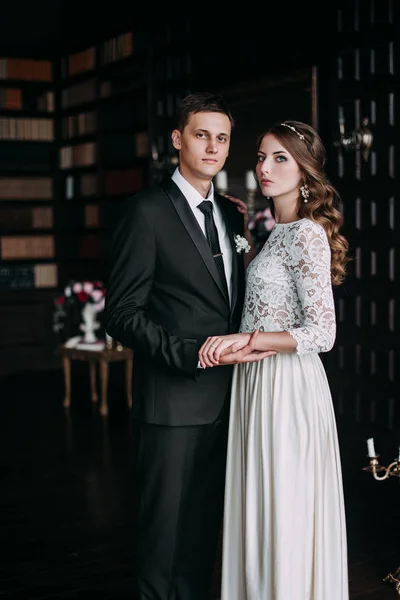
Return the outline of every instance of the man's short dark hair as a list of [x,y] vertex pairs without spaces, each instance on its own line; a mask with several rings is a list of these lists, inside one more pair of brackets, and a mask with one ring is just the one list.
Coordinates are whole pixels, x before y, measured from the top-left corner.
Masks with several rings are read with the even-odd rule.
[[207,92],[199,92],[195,93],[191,93],[182,99],[178,115],[178,121],[177,128],[181,131],[183,131],[189,120],[191,114],[202,112],[215,112],[224,114],[229,118],[232,129],[234,125],[234,120],[226,102],[220,95]]

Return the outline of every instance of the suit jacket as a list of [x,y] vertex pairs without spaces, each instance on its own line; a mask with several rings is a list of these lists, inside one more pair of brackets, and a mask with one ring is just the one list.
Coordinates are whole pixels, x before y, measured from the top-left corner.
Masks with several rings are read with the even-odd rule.
[[208,336],[237,332],[240,324],[244,293],[244,257],[236,252],[233,235],[237,233],[243,235],[243,217],[232,202],[215,193],[215,197],[224,215],[232,246],[232,275],[233,287],[231,305],[220,282],[209,245],[186,199],[171,178],[167,178],[159,185],[145,189],[123,202],[121,217],[113,233],[111,268],[106,294],[105,323],[108,334],[134,351],[133,392],[133,416],[149,423],[168,425],[193,425],[213,422],[221,411],[231,383],[232,365],[198,370],[198,350]]

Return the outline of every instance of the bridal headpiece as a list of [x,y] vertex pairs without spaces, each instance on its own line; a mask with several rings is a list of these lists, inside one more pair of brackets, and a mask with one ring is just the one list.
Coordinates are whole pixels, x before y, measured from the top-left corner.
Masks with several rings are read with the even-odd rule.
[[281,126],[284,126],[290,128],[293,132],[297,134],[297,135],[301,140],[305,140],[305,136],[299,132],[292,126],[286,123],[280,123]]

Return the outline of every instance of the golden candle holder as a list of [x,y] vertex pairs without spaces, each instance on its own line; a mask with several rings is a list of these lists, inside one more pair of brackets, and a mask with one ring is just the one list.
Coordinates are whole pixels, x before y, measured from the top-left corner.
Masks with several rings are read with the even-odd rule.
[[[372,473],[375,480],[380,481],[387,480],[389,476],[400,477],[400,451],[398,457],[386,467],[380,464],[378,459],[380,455],[375,453],[374,450],[373,439],[370,438],[368,446],[369,452],[368,457],[370,460],[370,464],[362,469],[363,470]],[[384,577],[383,581],[395,584],[395,590],[400,597],[400,566],[392,573],[390,573]]]
[[[369,456],[370,460],[370,465],[361,469],[373,474],[374,479],[381,481],[386,479],[390,476],[400,477],[400,463],[399,458],[395,459],[387,468],[379,464],[378,456],[379,458],[379,454],[373,457]],[[383,475],[379,476],[378,473],[382,472],[382,471],[386,472]]]

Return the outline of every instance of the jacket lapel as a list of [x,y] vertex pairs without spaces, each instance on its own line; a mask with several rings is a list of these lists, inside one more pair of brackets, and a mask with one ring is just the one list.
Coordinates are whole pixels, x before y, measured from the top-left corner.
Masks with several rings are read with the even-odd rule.
[[226,301],[229,302],[229,300],[224,289],[207,241],[186,199],[176,184],[171,179],[167,179],[158,185],[168,194],[178,215],[195,245],[211,276],[214,280]]

